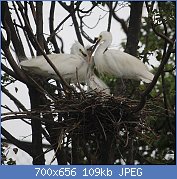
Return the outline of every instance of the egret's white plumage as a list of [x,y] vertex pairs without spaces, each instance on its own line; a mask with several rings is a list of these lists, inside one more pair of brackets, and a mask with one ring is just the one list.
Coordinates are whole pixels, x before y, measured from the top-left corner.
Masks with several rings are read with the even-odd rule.
[[[77,68],[78,76],[78,80],[81,81],[86,81],[87,75],[88,62],[83,58],[87,58],[87,52],[84,48],[79,42],[76,42],[72,45],[71,50],[71,54],[49,54],[48,56],[51,61],[59,71],[63,78],[68,79],[69,79],[76,84],[77,80],[76,70]],[[22,68],[26,70],[45,77],[57,79],[59,78],[56,74],[52,68],[43,56],[38,56],[34,58],[29,60],[22,61],[20,64]]]
[[89,88],[90,88],[95,91],[98,92],[104,93],[109,95],[110,94],[110,90],[108,86],[99,78],[94,74],[90,76],[88,84]]
[[94,56],[94,61],[99,73],[103,73],[113,75],[121,78],[128,79],[141,80],[147,83],[151,82],[154,76],[148,69],[145,64],[140,61],[140,60],[133,56],[121,51],[112,49],[108,49],[112,42],[112,35],[110,32],[104,31],[105,32],[101,32],[98,38],[100,44],[97,49]]
[[[70,54],[52,54],[48,55],[49,58],[58,70],[62,76],[63,78],[71,80],[73,83],[77,83],[79,79],[79,81],[88,83],[89,87],[90,88],[98,92],[104,92],[110,95],[110,91],[108,86],[100,79],[93,73],[92,65],[88,63],[88,53],[87,51],[79,42],[75,41],[76,42],[72,45]],[[52,68],[48,63],[43,56],[38,56],[34,58],[29,60],[22,61],[20,64],[23,69],[41,76],[48,78],[52,78],[57,79],[59,78],[56,74]],[[76,74],[76,70],[77,68],[77,72]],[[78,72],[78,77],[77,75]]]

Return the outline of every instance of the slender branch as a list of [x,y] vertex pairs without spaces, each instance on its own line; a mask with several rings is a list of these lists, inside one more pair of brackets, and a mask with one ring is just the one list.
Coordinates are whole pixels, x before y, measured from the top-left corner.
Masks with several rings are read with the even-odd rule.
[[[19,14],[19,12],[16,7],[15,3],[12,1],[13,6],[17,16],[18,20],[20,23],[21,27],[23,30],[23,32],[25,36],[29,49],[32,57],[34,57],[34,53],[31,45],[29,41],[29,39],[25,30],[23,26],[23,24]],[[18,25],[16,24],[15,24],[16,26]]]
[[170,43],[170,44],[165,55],[164,54],[164,58],[163,58],[161,63],[152,81],[147,88],[141,95],[141,99],[139,104],[135,107],[133,108],[132,112],[135,113],[141,110],[144,106],[146,102],[146,98],[147,96],[152,90],[156,84],[158,79],[162,72],[164,68],[164,67],[168,61],[171,54],[171,49],[172,51],[175,41],[175,35],[174,35],[172,40],[173,42],[173,44]]
[[[76,15],[74,12],[71,16],[72,18],[75,29],[75,30],[79,43],[84,46],[84,45],[81,35],[79,28],[79,25],[77,20]],[[71,1],[71,9],[74,9],[74,2],[72,3]],[[82,3],[78,2],[76,3],[80,5]]]
[[111,2],[108,2],[107,4],[109,8],[109,13],[108,24],[107,31],[109,32],[111,28],[111,24],[113,12],[113,7],[112,6],[113,2],[109,1]]
[[1,22],[5,22],[6,20],[6,23],[8,26],[10,30],[11,35],[11,39],[14,47],[15,49],[15,51],[20,61],[20,59],[26,57],[24,50],[23,45],[18,38],[17,34],[15,30],[15,29],[10,13],[8,5],[8,2],[3,1],[2,6],[4,10],[2,11],[3,19],[5,19]]
[[80,9],[78,11],[85,14],[88,13],[90,13],[98,4],[98,2],[96,2],[92,1],[92,7],[89,9],[85,11]]
[[18,78],[20,77],[15,73],[13,72],[15,71],[13,71],[8,68],[2,63],[1,64],[1,69],[6,73],[16,79],[22,82],[25,82],[20,79],[22,78]]
[[22,142],[18,140],[7,131],[1,126],[1,132],[4,137],[16,146],[27,153],[31,156],[32,156],[31,145],[32,144],[25,144]]
[[28,111],[27,110],[23,104],[14,96],[6,89],[4,88],[6,87],[1,86],[1,88],[2,92],[8,96],[16,105],[16,106],[24,111]]
[[112,16],[113,14],[113,18],[121,24],[122,28],[126,35],[128,34],[128,28],[126,22],[125,23],[124,19],[119,18],[113,10]]
[[[77,21],[76,14],[75,15],[76,10],[74,11],[72,10],[77,9],[77,6],[79,10],[79,7],[82,2],[82,1],[76,3],[76,8],[74,8],[74,4],[75,5],[73,1],[72,0],[69,6],[68,6],[64,3],[59,1],[60,5],[71,14],[71,16],[75,29],[76,35],[80,44],[83,45],[84,45],[83,42],[79,29],[79,26]],[[73,14],[72,12],[73,11]]]
[[[64,18],[61,22],[56,28],[50,36],[49,38],[48,36],[47,42],[51,41],[52,38],[63,24],[64,24],[64,22],[70,18],[72,14],[76,12],[79,8],[80,4],[77,4],[76,8],[71,10],[69,15]],[[61,6],[61,2],[59,1],[58,2]]]
[[155,25],[153,22],[152,16],[150,16],[151,12],[151,10],[148,5],[148,2],[145,2],[148,14],[149,14],[150,22],[151,20],[151,25],[152,29],[156,35],[167,41],[169,43],[173,45],[174,42],[165,35],[161,33],[156,30]]
[[67,89],[75,91],[74,88],[69,85],[68,84],[63,78],[56,67],[55,66],[51,61],[44,51],[43,50],[40,45],[33,33],[29,24],[28,23],[28,22],[24,14],[23,13],[23,7],[21,3],[22,2],[15,2],[18,4],[19,8],[20,11],[23,18],[25,22],[26,28],[28,28],[29,32],[31,33],[32,37],[41,53],[50,65],[55,72],[59,77],[61,81],[62,84],[67,87]]
[[29,1],[29,3],[31,10],[35,23],[36,23],[37,19],[36,21],[36,13],[34,4],[33,3],[35,2]]
[[[51,35],[54,31],[54,19],[55,5],[56,2],[55,1],[51,1],[50,15],[49,20],[49,25],[50,33]],[[60,50],[57,43],[55,36],[54,35],[51,39],[51,41],[54,47],[55,51],[53,52],[57,53],[60,53]]]
[[87,16],[88,15],[81,16],[79,13],[79,11],[77,11],[77,14],[79,18],[80,22],[80,31],[83,37],[89,41],[90,43],[94,43],[94,39],[93,41],[84,30],[83,27],[84,27],[84,23],[83,18]]
[[19,67],[16,63],[10,51],[8,46],[7,45],[9,44],[7,44],[5,39],[3,35],[4,34],[1,34],[2,40],[2,50],[3,50],[6,57],[9,63],[14,71],[19,77],[20,79],[21,77],[21,81],[25,81],[26,83],[27,79],[26,76]]

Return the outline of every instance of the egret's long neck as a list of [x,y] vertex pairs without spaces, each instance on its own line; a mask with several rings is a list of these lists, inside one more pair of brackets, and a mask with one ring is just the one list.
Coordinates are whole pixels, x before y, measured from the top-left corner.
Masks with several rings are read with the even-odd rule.
[[95,53],[95,56],[98,56],[103,55],[103,54],[108,47],[109,47],[112,42],[111,40],[107,40],[105,41],[101,44],[99,45]]

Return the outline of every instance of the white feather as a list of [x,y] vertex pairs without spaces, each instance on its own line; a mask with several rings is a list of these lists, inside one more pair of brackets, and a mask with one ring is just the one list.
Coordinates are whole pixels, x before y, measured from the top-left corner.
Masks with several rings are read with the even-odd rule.
[[94,57],[94,61],[99,73],[103,73],[108,74],[125,79],[128,79],[141,80],[147,83],[151,82],[154,76],[148,69],[146,65],[140,61],[140,60],[133,56],[118,50],[111,49],[107,49],[110,45],[112,42],[112,36],[110,32],[105,31],[100,33],[99,38],[101,44],[98,47],[95,53]]

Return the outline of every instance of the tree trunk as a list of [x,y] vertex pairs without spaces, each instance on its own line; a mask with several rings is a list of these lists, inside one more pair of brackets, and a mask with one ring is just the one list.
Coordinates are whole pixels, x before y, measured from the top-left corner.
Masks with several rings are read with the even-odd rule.
[[[43,165],[45,164],[44,153],[43,155],[42,140],[42,130],[41,121],[37,120],[31,120],[32,134],[32,145],[33,163],[35,165]],[[39,92],[34,89],[30,87],[29,88],[29,93],[31,105],[31,110],[39,110],[40,100],[40,96]],[[35,113],[37,114],[40,118],[40,111]]]

